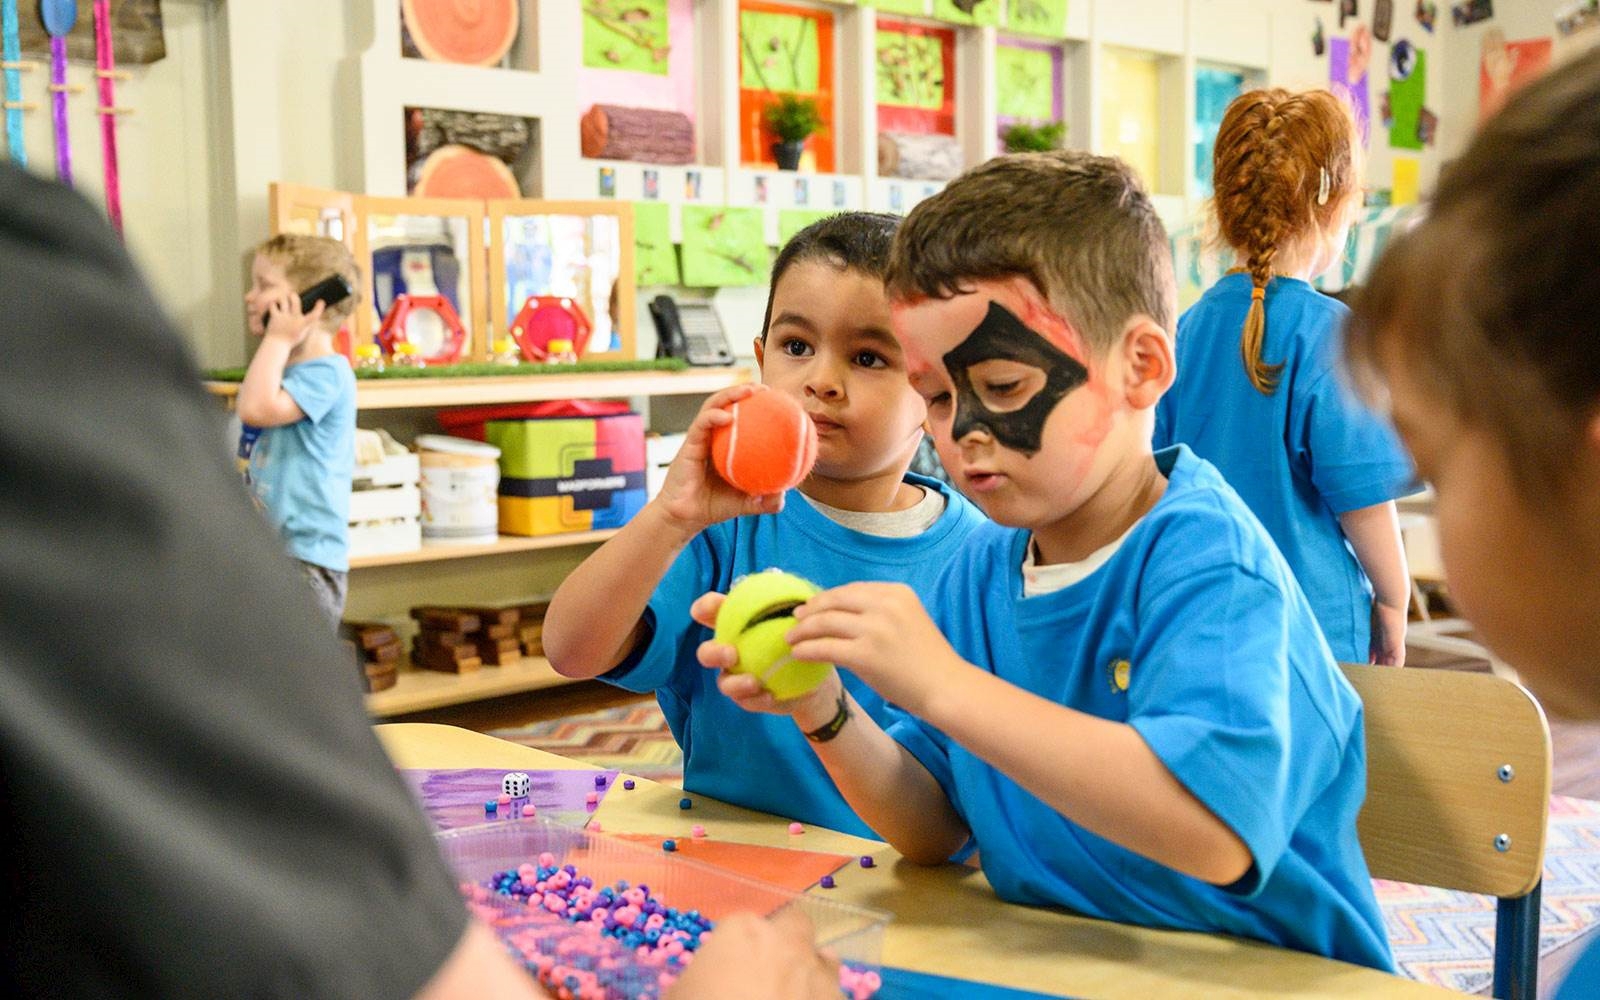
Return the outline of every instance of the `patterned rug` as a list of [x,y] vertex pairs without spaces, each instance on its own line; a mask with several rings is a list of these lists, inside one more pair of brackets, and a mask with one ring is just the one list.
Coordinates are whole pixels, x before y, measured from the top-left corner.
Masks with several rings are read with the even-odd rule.
[[[1487,994],[1491,985],[1495,910],[1491,898],[1401,883],[1377,881],[1377,896],[1400,971],[1410,978],[1462,992]],[[682,756],[653,700],[634,705],[578,715],[521,729],[496,731],[492,735],[583,761],[601,768],[621,770],[675,785],[682,783]],[[1540,955],[1545,957],[1593,929],[1600,920],[1600,802],[1553,795],[1542,902]]]
[[522,728],[493,731],[490,735],[581,761],[603,769],[621,770],[670,785],[681,785],[683,757],[656,703],[651,700],[630,705],[571,716]]

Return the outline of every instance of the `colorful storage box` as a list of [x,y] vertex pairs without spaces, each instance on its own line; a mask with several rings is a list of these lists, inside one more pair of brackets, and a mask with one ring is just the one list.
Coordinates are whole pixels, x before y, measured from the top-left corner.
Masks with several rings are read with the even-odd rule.
[[639,414],[629,413],[486,421],[484,439],[500,449],[499,527],[502,534],[545,535],[622,527],[646,503],[646,468],[643,420]]

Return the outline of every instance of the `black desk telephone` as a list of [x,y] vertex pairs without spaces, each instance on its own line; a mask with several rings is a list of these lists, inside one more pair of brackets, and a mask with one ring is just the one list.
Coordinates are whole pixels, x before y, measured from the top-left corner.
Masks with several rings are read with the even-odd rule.
[[680,305],[670,296],[658,295],[648,305],[658,333],[657,357],[676,357],[696,366],[712,366],[731,365],[734,360],[727,338],[712,306],[707,303],[687,303]]

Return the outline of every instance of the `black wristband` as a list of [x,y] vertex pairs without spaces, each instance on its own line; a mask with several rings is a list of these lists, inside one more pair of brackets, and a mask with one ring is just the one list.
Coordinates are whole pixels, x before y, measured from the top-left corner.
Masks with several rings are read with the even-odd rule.
[[836,714],[826,723],[820,727],[804,734],[808,740],[818,743],[828,742],[835,738],[843,728],[851,715],[849,708],[847,692],[841,690],[837,704]]

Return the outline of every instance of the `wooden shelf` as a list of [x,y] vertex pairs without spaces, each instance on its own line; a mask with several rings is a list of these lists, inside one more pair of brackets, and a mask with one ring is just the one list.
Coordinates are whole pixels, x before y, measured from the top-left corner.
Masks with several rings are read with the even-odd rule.
[[408,663],[402,664],[395,687],[366,696],[366,706],[372,715],[385,717],[576,683],[556,673],[543,657],[524,657],[518,662],[501,666],[484,666],[465,675],[417,669]]
[[511,553],[603,543],[617,533],[617,528],[596,531],[575,532],[543,536],[500,536],[494,543],[478,544],[426,545],[421,549],[403,552],[350,558],[350,570],[490,556]]
[[[735,367],[692,368],[681,372],[644,371],[450,378],[432,378],[357,382],[357,409],[361,410],[447,407],[573,399],[598,399],[624,397],[707,394],[752,380],[750,369]],[[204,385],[211,394],[230,399],[237,396],[240,383],[208,381]]]

